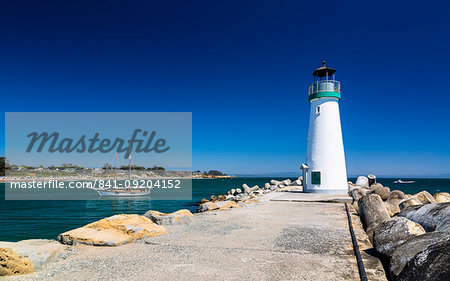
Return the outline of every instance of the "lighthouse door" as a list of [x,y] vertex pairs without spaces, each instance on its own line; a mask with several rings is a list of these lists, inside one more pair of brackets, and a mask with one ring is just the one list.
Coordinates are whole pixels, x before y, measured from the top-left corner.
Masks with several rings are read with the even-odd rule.
[[319,185],[320,187],[321,183],[321,172],[319,171],[312,171],[311,174],[311,184],[314,185]]

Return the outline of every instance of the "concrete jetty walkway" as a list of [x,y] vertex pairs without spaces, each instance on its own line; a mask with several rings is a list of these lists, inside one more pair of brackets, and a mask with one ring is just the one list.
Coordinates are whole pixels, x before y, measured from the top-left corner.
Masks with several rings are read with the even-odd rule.
[[[359,280],[358,268],[353,251],[344,203],[303,202],[275,201],[284,196],[290,196],[279,192],[264,195],[261,203],[224,211],[209,212],[195,216],[190,224],[165,227],[170,234],[149,239],[146,243],[130,244],[118,247],[102,247],[76,246],[74,253],[66,258],[51,262],[40,271],[32,275],[10,278],[14,280],[176,280]],[[367,238],[361,228],[355,228],[363,253],[369,280],[386,280],[381,265],[377,259],[363,251],[371,246],[363,243]],[[354,216],[354,224],[360,224]]]

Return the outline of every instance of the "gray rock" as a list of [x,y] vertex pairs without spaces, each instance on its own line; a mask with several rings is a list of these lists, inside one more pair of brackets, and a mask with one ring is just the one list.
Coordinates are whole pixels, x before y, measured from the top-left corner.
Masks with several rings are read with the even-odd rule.
[[233,195],[227,195],[225,199],[226,200],[234,200],[235,198],[235,196]]
[[358,206],[361,220],[369,238],[372,243],[373,241],[373,233],[376,227],[383,222],[389,220],[390,216],[383,203],[380,196],[376,194],[368,194],[358,200]]
[[283,185],[288,186],[291,184],[291,180],[289,179],[285,179],[287,180],[283,180],[282,183]]
[[276,180],[273,180],[273,178],[270,182],[271,185],[277,185],[281,184],[281,182]]
[[373,185],[372,183],[372,187],[371,185],[369,190],[372,192],[376,189],[380,187],[382,187],[384,186],[380,183],[374,183]]
[[260,188],[258,187],[260,186],[256,185],[250,188],[247,184],[243,184],[242,187],[242,188],[244,192],[244,193],[249,194],[254,191],[258,190]]
[[379,186],[377,188],[373,189],[373,192],[374,194],[378,194],[381,198],[383,200],[387,200],[388,197],[390,193],[390,189],[389,187]]
[[236,191],[236,189],[232,189],[230,190],[231,194],[231,195],[235,195]]
[[302,184],[303,183],[299,180],[297,180],[293,181],[290,185],[291,186],[301,186]]
[[402,200],[406,198],[404,193],[402,191],[398,190],[394,190],[390,192],[388,197],[387,200],[390,201],[394,199]]
[[270,187],[270,183],[265,183],[264,188],[265,189],[269,189]]
[[398,247],[394,252],[390,260],[390,275],[393,280],[450,280],[450,232],[446,232],[436,231],[413,237]]
[[258,195],[262,195],[263,194],[263,190],[261,189],[253,191],[253,194]]
[[405,217],[412,221],[419,223],[427,232],[432,231],[450,231],[450,202],[445,203],[435,203],[431,204],[410,206],[402,210],[398,215],[399,216]]
[[[145,213],[144,216],[150,219],[155,223],[159,225],[165,225],[182,224],[186,224],[190,222],[191,218],[191,217],[178,214],[176,212],[168,214],[161,213],[153,211],[150,210]],[[190,214],[191,213],[187,210],[182,210],[185,211]]]
[[232,195],[236,195],[234,196],[241,194],[242,192],[243,191],[239,188],[238,188],[234,191],[236,192]]
[[69,254],[69,250],[68,246],[62,244],[54,240],[34,239],[24,240],[17,242],[0,242],[0,248],[9,248],[21,256],[29,259],[33,265],[34,269],[38,270],[42,269],[47,262],[63,257],[67,256]]
[[359,176],[356,181],[355,185],[360,186],[367,186],[367,187],[369,186],[369,182],[367,177],[363,176]]
[[397,199],[393,199],[390,201],[385,201],[383,202],[390,216],[392,217],[397,214],[401,211],[399,207],[399,201],[401,201]]
[[354,188],[350,191],[351,198],[352,197],[355,201],[360,199],[361,198],[366,195],[367,191],[364,188],[358,187]]
[[218,209],[219,207],[216,203],[208,202],[207,202],[198,206],[197,210],[196,211],[197,213],[201,213],[204,212]]
[[426,233],[422,226],[403,217],[395,217],[391,219],[386,221],[378,225],[378,226],[374,231],[374,246],[378,252],[388,257],[390,257],[394,252],[396,248],[412,237]]

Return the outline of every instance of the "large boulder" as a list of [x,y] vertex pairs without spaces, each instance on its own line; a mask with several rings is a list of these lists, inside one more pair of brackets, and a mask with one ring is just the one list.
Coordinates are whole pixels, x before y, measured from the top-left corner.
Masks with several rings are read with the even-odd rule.
[[369,185],[369,181],[367,177],[363,176],[359,176],[356,181],[355,185],[363,187],[368,187]]
[[34,269],[31,261],[26,258],[21,256],[9,248],[0,248],[0,276],[18,275],[25,274],[33,273]]
[[74,244],[82,244],[98,246],[118,246],[147,238],[165,234],[167,233],[163,226],[156,225],[153,221],[146,217],[134,214],[129,215],[125,214],[121,214],[105,218],[82,227],[62,233],[58,236],[58,240],[63,244],[73,245]]
[[386,221],[378,225],[378,226],[374,231],[374,238],[373,240],[374,246],[378,252],[388,257],[392,255],[396,248],[412,237],[426,233],[422,226],[403,217],[395,217],[391,219]]
[[39,270],[49,261],[61,257],[65,256],[69,247],[58,242],[54,240],[36,239],[31,239],[27,240],[23,240],[18,242],[0,242],[0,248],[8,248],[15,252],[19,255],[30,260],[35,270]]
[[218,202],[217,205],[219,208],[219,210],[226,210],[232,208],[237,208],[239,207],[235,201],[221,201],[223,202]]
[[163,213],[156,211],[154,211],[150,210],[145,213],[144,216],[150,219],[155,223],[159,225],[166,225],[179,224],[188,223],[193,215],[190,211],[186,209],[182,209],[172,213]]
[[206,202],[204,203],[199,205],[197,209],[198,214],[199,213],[219,209],[219,207],[216,203],[210,202]]
[[402,200],[406,198],[404,193],[402,191],[398,190],[394,190],[390,192],[388,197],[387,199],[388,201],[395,200]]
[[450,202],[446,203],[438,203],[422,205],[411,206],[406,208],[399,213],[398,216],[405,217],[412,221],[420,224],[427,232],[432,231],[450,231]]
[[378,194],[381,198],[383,200],[387,200],[388,197],[390,193],[390,188],[388,187],[383,186],[379,186],[373,190],[374,195],[375,194]]
[[250,188],[248,185],[244,183],[242,186],[242,188],[245,194],[249,194],[254,191],[259,190],[259,186],[257,185],[254,186]]
[[351,189],[350,194],[354,201],[358,200],[366,195],[367,191],[366,189],[360,187],[356,187]]
[[436,203],[437,203],[433,196],[428,192],[426,191],[422,191],[416,194],[412,196],[415,197],[423,204]]
[[390,215],[386,209],[380,196],[376,194],[368,194],[358,200],[358,206],[361,220],[369,238],[372,243],[373,240],[373,233],[376,227],[383,222],[390,219]]
[[361,214],[359,213],[359,209],[358,200],[355,200],[352,204],[352,205],[354,209],[357,214]]
[[405,196],[405,199],[399,201],[399,206],[401,210],[402,210],[410,206],[422,205],[423,203],[416,198],[417,197],[411,196]]
[[404,199],[400,201],[399,205],[402,210],[410,206],[414,206],[419,205],[433,203],[438,203],[435,199],[431,194],[426,191],[422,191],[418,193]]
[[298,179],[294,181],[289,185],[292,186],[302,186],[302,184],[301,180],[298,180]]
[[397,247],[390,259],[390,267],[389,267],[391,278],[395,280],[450,280],[450,231],[436,231],[413,237]]
[[380,183],[375,183],[371,185],[369,189],[371,191],[369,192],[374,192],[377,188],[382,187],[384,186]]
[[[209,202],[202,204],[197,208],[197,212],[199,213],[208,211],[217,210],[226,210],[232,208],[237,208],[239,207],[236,201],[229,200],[227,201],[222,201],[213,203]],[[239,198],[239,201],[245,200],[249,198],[249,196],[247,196]]]
[[435,199],[437,203],[441,203],[450,202],[450,194],[447,192],[443,192],[441,193],[437,193],[432,196],[435,198]]
[[395,215],[401,211],[400,206],[399,207],[401,200],[405,199],[405,195],[402,191],[396,190],[393,191],[391,191],[388,196],[386,201],[384,203],[387,210],[391,217]]
[[393,200],[391,201],[387,201],[383,202],[384,205],[390,216],[392,217],[401,212],[398,202],[398,200]]
[[290,183],[292,183],[290,179],[285,179],[287,180],[283,180],[282,183],[283,185],[288,186],[292,184]]
[[277,186],[281,184],[282,182],[275,180],[272,179],[270,182],[271,185],[273,185]]

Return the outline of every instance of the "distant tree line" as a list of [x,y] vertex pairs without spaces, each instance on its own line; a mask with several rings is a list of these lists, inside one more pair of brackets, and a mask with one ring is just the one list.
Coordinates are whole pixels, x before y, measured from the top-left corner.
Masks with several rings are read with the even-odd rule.
[[[165,168],[159,166],[147,167],[135,165],[131,165],[131,167],[132,170],[139,170],[144,171],[142,170],[155,171],[165,171]],[[113,166],[108,163],[105,163],[102,169],[107,170],[113,170]],[[130,166],[126,165],[123,165],[117,168],[120,170],[128,170],[130,167]]]
[[6,161],[5,157],[0,157],[0,176],[5,176],[6,165]]
[[205,171],[203,173],[199,170],[193,172],[196,174],[210,175],[214,176],[223,175],[226,175],[217,170],[210,170],[209,172]]

